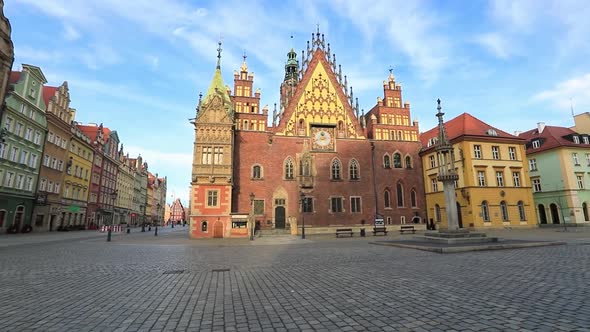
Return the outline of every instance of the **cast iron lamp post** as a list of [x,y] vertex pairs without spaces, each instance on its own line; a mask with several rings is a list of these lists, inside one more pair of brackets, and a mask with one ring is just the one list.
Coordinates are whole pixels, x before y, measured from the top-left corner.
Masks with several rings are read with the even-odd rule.
[[302,192],[300,192],[301,211],[302,225],[302,229],[301,238],[304,239],[305,239],[305,230],[304,215],[305,209],[304,211],[305,198],[305,194]]
[[251,229],[250,236],[250,240],[253,240],[254,238],[254,223],[255,225],[254,218],[254,203],[255,195],[256,194],[252,193],[249,195],[250,201],[250,217],[249,215],[250,223],[250,231]]

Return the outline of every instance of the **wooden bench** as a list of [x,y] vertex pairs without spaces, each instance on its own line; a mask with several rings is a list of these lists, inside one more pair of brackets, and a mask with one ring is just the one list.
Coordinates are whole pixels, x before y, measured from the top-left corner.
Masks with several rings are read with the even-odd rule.
[[350,235],[351,238],[353,236],[353,232],[351,228],[339,228],[337,229],[336,230],[336,237],[338,238],[340,234],[345,235]]
[[400,228],[400,233],[403,234],[404,232],[408,232],[410,231],[414,234],[416,230],[415,229],[413,225],[401,225]]
[[377,234],[378,233],[383,233],[383,235],[387,235],[387,232],[386,227],[374,227],[373,229],[373,233],[375,237]]

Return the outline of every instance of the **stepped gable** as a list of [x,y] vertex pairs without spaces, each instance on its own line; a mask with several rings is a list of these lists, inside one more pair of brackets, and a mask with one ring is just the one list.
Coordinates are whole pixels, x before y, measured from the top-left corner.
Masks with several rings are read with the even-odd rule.
[[296,90],[289,102],[283,114],[281,114],[280,121],[276,129],[276,135],[295,136],[298,122],[303,119],[307,124],[335,126],[342,122],[349,138],[365,138],[365,133],[353,110],[352,102],[353,98],[351,86],[348,94],[348,84],[346,76],[342,79],[341,69],[337,76],[334,71],[336,67],[335,54],[332,61],[330,55],[329,42],[327,48],[323,37],[318,31],[312,39],[312,45],[310,49],[308,41],[308,58],[303,60],[302,78],[297,85]]

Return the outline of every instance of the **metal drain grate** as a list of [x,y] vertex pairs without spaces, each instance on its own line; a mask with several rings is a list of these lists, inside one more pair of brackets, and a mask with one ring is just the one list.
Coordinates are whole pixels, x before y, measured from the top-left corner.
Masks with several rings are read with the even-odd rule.
[[186,270],[171,270],[163,272],[163,275],[174,274],[181,274]]
[[212,272],[228,272],[231,270],[228,268],[223,268],[219,269],[213,269]]

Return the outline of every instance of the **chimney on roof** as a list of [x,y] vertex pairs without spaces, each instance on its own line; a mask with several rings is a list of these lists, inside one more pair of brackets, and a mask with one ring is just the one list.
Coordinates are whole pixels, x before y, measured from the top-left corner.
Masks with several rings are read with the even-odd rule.
[[540,135],[543,131],[545,127],[545,123],[543,122],[539,122],[538,124],[537,122],[538,128],[538,132]]
[[514,136],[519,136],[522,132],[517,130],[515,131],[514,132]]

